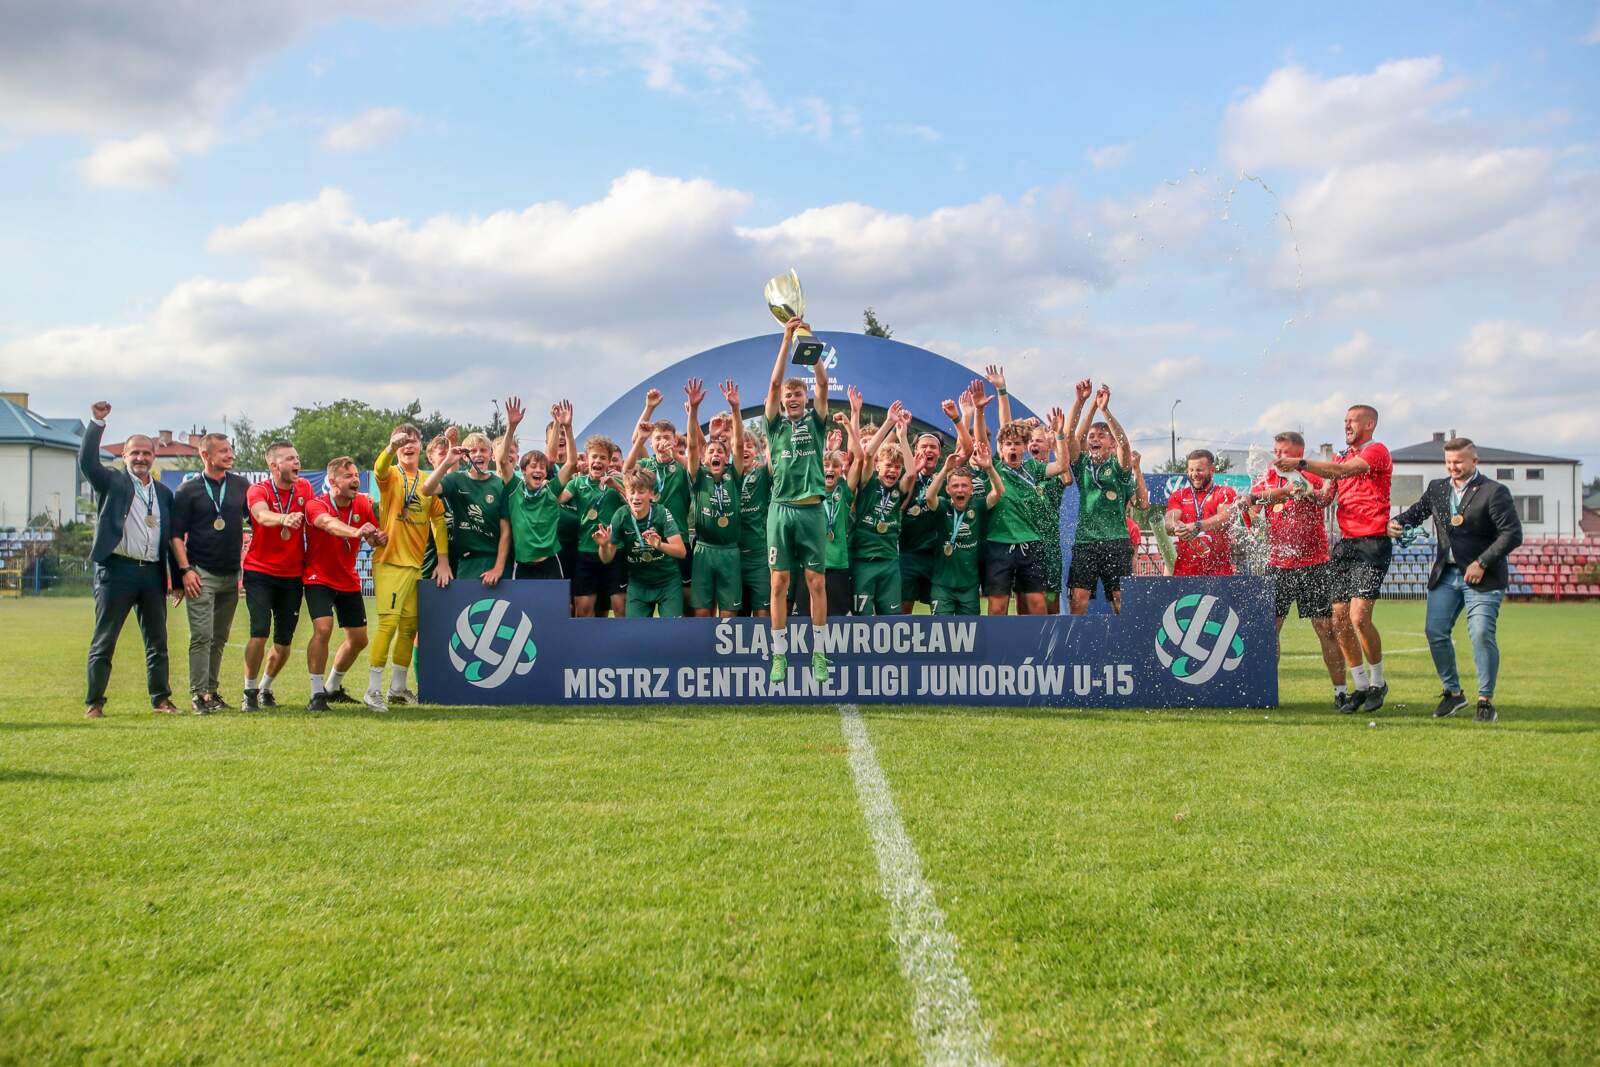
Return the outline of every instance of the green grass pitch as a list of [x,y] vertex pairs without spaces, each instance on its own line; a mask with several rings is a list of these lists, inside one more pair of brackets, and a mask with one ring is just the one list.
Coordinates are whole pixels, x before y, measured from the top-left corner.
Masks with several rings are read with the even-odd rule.
[[[0,601],[0,1062],[482,1062],[921,1063],[923,1058],[835,708],[423,709],[307,715],[303,659],[294,660],[277,688],[289,711],[171,719],[147,712],[137,629],[125,632],[106,721],[82,719],[83,662],[93,608],[88,600]],[[1392,704],[1376,716],[1335,716],[1307,624],[1289,622],[1281,709],[1269,712],[1043,712],[905,707],[863,709],[872,743],[1003,1062],[1489,1061],[1594,1063],[1600,1053],[1600,605],[1509,605],[1502,616],[1501,722],[1431,721],[1436,689],[1416,603],[1380,605]],[[172,615],[175,682],[186,680],[182,610]],[[229,656],[227,698],[237,703],[239,659]]]

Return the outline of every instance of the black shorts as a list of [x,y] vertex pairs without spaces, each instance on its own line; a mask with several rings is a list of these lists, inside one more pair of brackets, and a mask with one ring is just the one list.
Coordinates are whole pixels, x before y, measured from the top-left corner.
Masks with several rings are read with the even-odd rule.
[[990,541],[984,545],[984,595],[989,596],[1009,596],[1014,593],[1045,593],[1047,581],[1044,543],[1040,541],[1021,544],[1012,544]]
[[1121,538],[1114,540],[1074,543],[1066,583],[1069,589],[1083,589],[1093,593],[1098,582],[1103,585],[1107,598],[1120,590],[1121,580],[1132,575],[1133,551],[1131,540]]
[[682,582],[686,586],[691,584],[692,579],[694,548],[694,540],[688,536],[684,535],[685,546],[687,550],[684,557],[678,561]]
[[1291,605],[1297,604],[1299,619],[1325,619],[1332,616],[1332,604],[1330,564],[1326,562],[1304,567],[1271,567],[1268,572],[1274,580],[1274,598],[1276,617],[1281,620],[1288,616]]
[[572,577],[571,591],[574,597],[609,597],[626,590],[625,557],[618,553],[610,564],[602,562],[597,553],[580,553],[576,569]]
[[1386,534],[1365,537],[1345,538],[1336,543],[1330,555],[1330,580],[1331,598],[1334,603],[1346,603],[1352,599],[1378,600],[1392,558],[1393,544]]
[[575,542],[570,545],[562,545],[557,554],[563,576],[570,578],[574,577],[576,573],[579,554]]
[[252,639],[262,639],[271,636],[274,644],[286,646],[292,643],[300,612],[303,587],[300,578],[280,577],[245,569],[243,581]]
[[535,563],[524,563],[519,559],[511,577],[516,578],[559,579],[567,577],[567,572],[561,567],[561,556],[547,556]]
[[[847,568],[829,568],[825,575],[828,614],[833,617],[851,614],[852,598],[851,571]],[[804,571],[798,571],[793,574],[791,590],[794,601],[794,615],[810,616],[810,593],[804,579]]]
[[364,628],[367,624],[364,598],[358,591],[342,591],[315,584],[309,584],[304,587],[305,604],[308,613],[313,620],[327,617],[331,615],[335,616],[339,627],[345,629]]

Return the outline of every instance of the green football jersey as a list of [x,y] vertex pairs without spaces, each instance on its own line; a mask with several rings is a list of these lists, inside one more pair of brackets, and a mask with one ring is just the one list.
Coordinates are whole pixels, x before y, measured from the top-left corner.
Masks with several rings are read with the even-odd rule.
[[453,560],[468,554],[493,554],[498,551],[500,531],[499,523],[504,514],[504,483],[496,473],[479,480],[462,471],[455,471],[445,476],[441,483],[440,496],[449,517],[449,550]]
[[1022,544],[1040,541],[1037,516],[1041,507],[1045,490],[1046,464],[1027,457],[1015,469],[1001,462],[994,463],[995,476],[1004,480],[1005,491],[989,516],[985,533],[988,540],[1008,544]]
[[523,478],[517,477],[507,492],[505,502],[505,511],[511,527],[513,546],[513,558],[516,562],[529,563],[555,555],[559,549],[559,527],[562,510],[558,502],[559,490],[548,482],[535,493],[529,490]]
[[937,474],[938,467],[932,472],[918,475],[911,495],[911,499],[902,522],[900,547],[903,552],[920,554],[934,551],[938,545],[940,524],[925,503],[927,488]]
[[737,545],[741,538],[741,503],[739,499],[739,481],[731,467],[725,467],[721,480],[714,478],[708,468],[702,465],[697,472],[693,486],[696,538],[696,542],[714,546]]
[[905,496],[898,484],[885,486],[875,473],[858,490],[855,503],[855,517],[852,536],[851,559],[880,560],[897,558],[900,550],[900,528]]
[[742,554],[765,561],[767,557],[767,520],[771,499],[771,479],[769,469],[763,466],[745,472],[740,479],[740,529],[739,542]]
[[691,488],[685,464],[674,460],[663,462],[651,455],[638,460],[639,469],[650,471],[656,477],[656,502],[664,505],[673,516],[682,531],[688,529],[691,504]]
[[826,441],[826,428],[814,409],[808,406],[802,418],[792,420],[784,416],[766,420],[772,481],[771,500],[777,503],[791,503],[797,500],[821,497],[825,491],[825,476],[823,457]]
[[982,516],[987,509],[985,497],[975,494],[965,508],[957,512],[948,498],[941,498],[935,514],[939,524],[939,545],[934,551],[933,584],[952,590],[963,590],[976,587],[979,580],[980,554],[983,538],[981,530]]
[[1072,466],[1079,495],[1079,509],[1074,544],[1128,539],[1125,517],[1127,508],[1133,497],[1134,487],[1130,471],[1121,467],[1113,454],[1096,463],[1087,452],[1082,452]]
[[609,481],[603,484],[588,475],[580,475],[572,478],[568,484],[568,491],[578,513],[580,525],[577,545],[579,553],[594,554],[599,551],[591,535],[602,523],[601,516],[609,516],[626,503],[621,495]]
[[854,495],[844,477],[840,477],[833,488],[824,496],[823,506],[827,523],[827,541],[825,567],[829,569],[848,569],[850,560],[850,534]]
[[[576,547],[582,526],[577,506],[573,500],[566,503],[559,503],[558,532],[558,543],[563,550]],[[560,464],[550,464],[547,481],[560,499],[559,476]]]
[[617,551],[625,553],[628,561],[628,582],[649,586],[657,586],[682,583],[678,560],[659,549],[650,547],[643,537],[644,530],[655,529],[664,541],[673,536],[681,536],[681,530],[667,509],[653,502],[645,519],[637,519],[626,505],[615,510],[609,523],[612,539]]

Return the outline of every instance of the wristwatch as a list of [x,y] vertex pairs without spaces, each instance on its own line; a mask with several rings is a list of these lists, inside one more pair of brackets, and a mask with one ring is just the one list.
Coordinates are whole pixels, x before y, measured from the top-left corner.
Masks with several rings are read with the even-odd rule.
[[1299,458],[1296,469],[1300,471],[1306,470],[1307,466],[1307,460],[1304,458]]

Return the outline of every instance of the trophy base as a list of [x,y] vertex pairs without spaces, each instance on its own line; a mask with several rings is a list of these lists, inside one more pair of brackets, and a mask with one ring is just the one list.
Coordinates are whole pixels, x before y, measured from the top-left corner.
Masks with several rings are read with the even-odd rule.
[[791,362],[796,365],[807,366],[815,366],[824,356],[828,347],[826,343],[813,336],[796,336],[791,347]]

